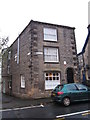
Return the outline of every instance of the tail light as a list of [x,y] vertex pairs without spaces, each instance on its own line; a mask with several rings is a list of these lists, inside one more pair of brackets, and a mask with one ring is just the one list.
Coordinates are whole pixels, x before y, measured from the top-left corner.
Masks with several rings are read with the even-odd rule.
[[64,93],[62,92],[57,92],[57,95],[62,95]]

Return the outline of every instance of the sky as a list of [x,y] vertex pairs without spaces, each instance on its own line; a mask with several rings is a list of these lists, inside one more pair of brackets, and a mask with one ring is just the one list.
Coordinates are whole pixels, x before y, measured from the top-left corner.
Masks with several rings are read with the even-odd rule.
[[20,34],[30,21],[31,19],[37,21],[45,22],[55,24],[63,25],[73,27],[75,27],[75,35],[76,39],[77,51],[78,53],[81,52],[83,46],[85,42],[88,32],[87,28],[88,26],[88,4],[89,0],[0,0],[0,37],[4,37],[9,36],[9,41],[8,45],[10,46],[15,40],[17,38],[18,34]]

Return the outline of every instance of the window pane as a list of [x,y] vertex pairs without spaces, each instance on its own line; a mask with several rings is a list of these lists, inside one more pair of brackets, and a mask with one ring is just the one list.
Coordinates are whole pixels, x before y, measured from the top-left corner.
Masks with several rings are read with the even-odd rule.
[[48,76],[48,73],[46,73],[46,76]]
[[55,76],[55,73],[53,73],[53,76]]
[[48,80],[48,77],[46,77],[46,80]]
[[55,77],[53,77],[53,80],[55,80]]
[[44,28],[44,40],[46,40],[57,41],[57,33],[56,29],[46,28]]
[[49,77],[49,80],[52,80],[52,77]]
[[58,62],[58,48],[44,48],[44,56],[45,62]]
[[57,80],[59,80],[59,77],[57,77]]
[[48,28],[44,28],[44,34],[52,35],[56,35],[57,31],[56,33],[56,29]]

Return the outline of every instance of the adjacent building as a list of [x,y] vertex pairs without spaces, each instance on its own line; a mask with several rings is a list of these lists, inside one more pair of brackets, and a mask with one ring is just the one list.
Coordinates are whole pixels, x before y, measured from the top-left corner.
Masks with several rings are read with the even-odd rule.
[[89,82],[90,78],[90,24],[88,27],[88,33],[87,37],[85,41],[85,43],[83,47],[81,52],[78,54],[79,66],[80,74],[80,78],[82,82],[87,82],[87,79]]
[[2,66],[1,67],[2,63],[2,57],[0,52],[0,94],[1,92],[1,82],[2,84],[1,77],[2,77],[1,72],[2,74],[1,70]]
[[14,42],[3,55],[3,67],[2,71],[3,85],[3,92],[9,94],[20,97],[24,98],[34,98],[49,97],[52,89],[58,84],[69,83],[78,82],[78,64],[76,44],[75,35],[75,28],[73,27],[64,26],[60,25],[53,24],[41,22],[31,20],[30,22]]

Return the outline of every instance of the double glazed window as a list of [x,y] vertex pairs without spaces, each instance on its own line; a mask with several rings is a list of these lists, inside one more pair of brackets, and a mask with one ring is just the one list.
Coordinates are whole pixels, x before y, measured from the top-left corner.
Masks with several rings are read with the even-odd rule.
[[48,28],[44,28],[44,40],[49,41],[57,41],[57,30],[56,29]]
[[58,48],[46,47],[44,49],[44,61],[47,62],[58,62],[59,61],[58,54]]

